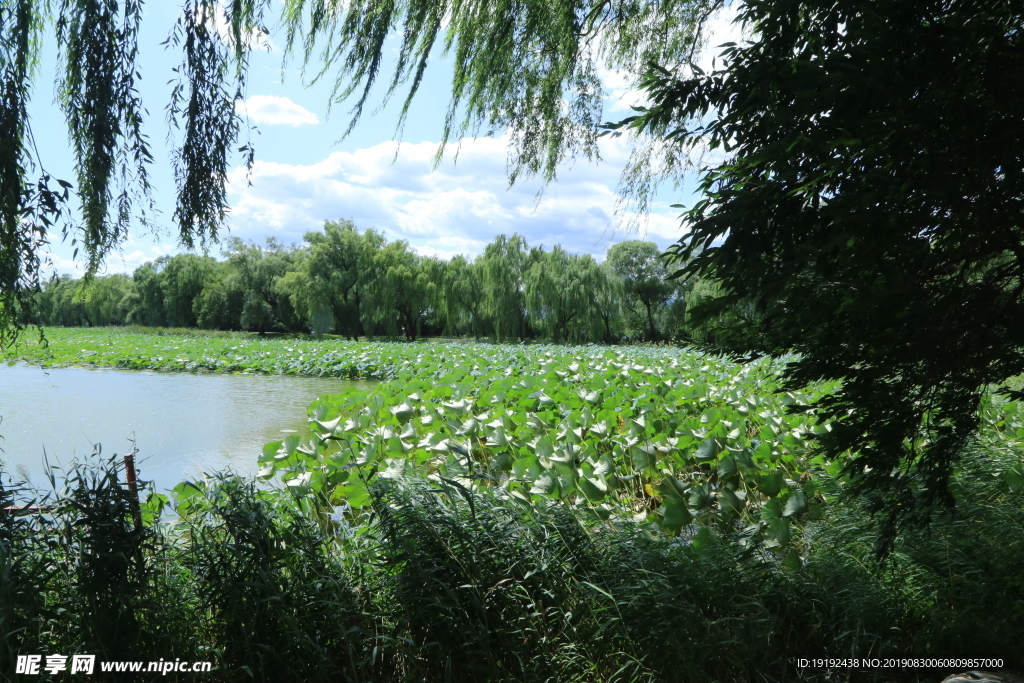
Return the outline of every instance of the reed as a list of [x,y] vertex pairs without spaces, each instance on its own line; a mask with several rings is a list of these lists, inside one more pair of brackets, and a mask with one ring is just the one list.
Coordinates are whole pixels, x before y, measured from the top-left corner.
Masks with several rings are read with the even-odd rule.
[[[874,524],[860,501],[840,500],[818,521],[803,526],[785,554],[755,543],[723,525],[668,538],[632,521],[596,521],[559,502],[530,506],[499,490],[472,493],[456,481],[378,478],[370,485],[371,505],[330,519],[306,499],[225,474],[195,484],[193,494],[178,501],[175,515],[160,521],[155,496],[143,504],[148,524],[137,528],[116,461],[92,460],[54,478],[54,493],[42,497],[0,477],[3,508],[35,502],[48,510],[35,515],[0,514],[0,680],[13,681],[16,654],[94,653],[101,659],[214,661],[215,669],[204,681],[936,681],[951,671],[931,669],[797,669],[797,657],[1002,657],[1009,668],[1024,663],[1024,496],[995,475],[1019,456],[990,444],[967,453],[955,483],[961,505],[923,530],[904,533],[892,555],[882,562],[873,555]],[[170,674],[165,680],[195,680],[195,674]]]

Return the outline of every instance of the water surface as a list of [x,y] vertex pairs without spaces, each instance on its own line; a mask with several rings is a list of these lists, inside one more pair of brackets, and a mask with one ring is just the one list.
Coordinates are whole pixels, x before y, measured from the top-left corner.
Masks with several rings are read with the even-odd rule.
[[186,477],[231,469],[246,476],[256,474],[258,457],[265,443],[283,438],[290,430],[304,431],[307,405],[316,397],[348,388],[370,388],[372,383],[310,377],[174,373],[78,368],[46,369],[18,364],[0,367],[0,454],[6,473],[27,473],[34,484],[43,484],[43,449],[51,464],[65,464],[92,453],[94,444],[101,444],[104,454],[128,452],[133,437],[137,446],[140,476],[155,481],[158,489],[168,489]]

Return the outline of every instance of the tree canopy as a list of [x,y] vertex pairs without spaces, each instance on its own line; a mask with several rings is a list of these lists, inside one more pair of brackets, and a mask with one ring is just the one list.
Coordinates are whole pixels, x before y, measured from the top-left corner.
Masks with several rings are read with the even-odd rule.
[[703,307],[705,316],[745,301],[759,314],[718,339],[724,348],[743,355],[799,353],[787,368],[790,387],[822,379],[842,379],[842,389],[814,406],[825,417],[839,418],[819,440],[828,455],[856,454],[848,469],[878,508],[889,511],[889,532],[910,516],[925,517],[934,504],[949,501],[948,480],[979,424],[979,403],[988,388],[1024,372],[1024,82],[1024,7],[1018,2],[912,0],[856,1],[752,0],[742,5],[738,18],[757,32],[749,44],[728,46],[716,71],[653,69],[643,83],[652,105],[616,127],[647,132],[681,148],[705,147],[724,157],[701,175],[701,200],[684,215],[685,235],[673,250],[686,276],[701,274],[720,282],[722,295]]
[[[717,69],[705,74],[692,64],[708,19],[722,0],[601,1],[377,0],[285,0],[281,22],[289,50],[300,52],[309,74],[334,79],[336,101],[354,101],[351,124],[357,121],[385,63],[385,40],[399,35],[398,59],[384,89],[386,100],[405,87],[404,116],[432,56],[443,51],[455,62],[444,140],[507,129],[511,140],[510,177],[536,172],[551,180],[567,156],[596,156],[602,92],[600,68],[613,68],[642,80],[650,105],[609,129],[639,133],[662,154],[626,187],[643,191],[643,173],[678,173],[691,151],[709,152],[700,185],[701,200],[684,215],[685,236],[674,251],[683,274],[714,283],[706,317],[741,305],[745,314],[723,317],[743,324],[716,328],[714,342],[735,354],[800,354],[787,371],[793,386],[819,379],[843,379],[843,388],[814,407],[837,422],[820,440],[829,455],[855,452],[850,471],[894,521],[948,499],[947,480],[977,427],[979,402],[988,387],[1024,372],[1024,253],[1022,235],[1024,11],[1019,0],[748,0],[737,7],[752,40],[725,48]],[[39,252],[56,226],[82,245],[92,271],[123,238],[127,221],[145,208],[149,152],[137,126],[144,111],[135,94],[139,2],[132,0],[0,0],[0,256],[0,333],[4,341],[27,321],[41,270]],[[216,236],[227,209],[224,188],[228,159],[242,128],[234,106],[243,91],[248,44],[264,27],[269,0],[187,0],[170,43],[182,50],[180,80],[168,109],[181,134],[174,162],[180,200],[175,216],[184,245]],[[78,157],[78,197],[83,206],[81,226],[68,222],[68,183],[50,180],[35,160],[26,108],[43,30],[53,30],[64,55],[58,88]],[[487,247],[479,272],[518,278],[482,293],[498,339],[522,337],[528,331],[522,279],[530,264],[525,247],[513,238]],[[388,286],[417,295],[411,281],[396,280]],[[388,258],[405,259],[394,246]]]
[[635,240],[629,240],[613,245],[608,251],[608,261],[611,267],[623,282],[625,296],[624,305],[634,318],[638,318],[646,329],[646,341],[658,341],[660,334],[655,319],[655,312],[659,305],[666,303],[675,292],[676,287],[668,278],[670,273],[661,257],[661,251],[655,243]]
[[[497,236],[482,254],[471,260],[460,254],[449,260],[418,255],[404,241],[390,242],[374,230],[359,231],[351,221],[325,221],[324,230],[306,233],[304,245],[285,246],[270,238],[263,246],[233,238],[226,242],[223,261],[188,253],[161,257],[138,267],[132,277],[118,274],[77,280],[64,276],[48,281],[32,301],[41,324],[71,326],[132,325],[256,331],[263,334],[280,332],[333,333],[353,338],[472,337],[514,342],[532,340],[580,344],[646,339],[649,320],[626,295],[626,286],[607,260],[599,266],[592,255],[571,254],[557,244],[549,250],[529,246],[521,236]],[[666,340],[688,339],[699,333],[677,314],[679,301],[654,303],[652,313],[658,330]]]
[[[82,250],[89,275],[96,273],[106,256],[121,245],[131,225],[145,224],[150,200],[149,167],[153,160],[142,126],[146,110],[138,94],[139,27],[143,16],[141,0],[0,0],[0,74],[4,95],[0,104],[0,291],[0,343],[8,343],[24,325],[35,321],[31,306],[45,266],[40,253],[57,230],[75,246],[75,257]],[[242,123],[234,104],[242,98],[250,36],[259,31],[267,0],[241,0],[223,5],[215,0],[186,0],[168,43],[182,50],[182,60],[167,111],[170,124],[181,133],[172,159],[178,194],[175,217],[181,242],[186,248],[216,237],[227,210],[225,187],[227,174]],[[76,187],[67,180],[50,178],[37,154],[27,112],[46,31],[54,35],[61,57],[55,84],[57,98],[66,118],[75,160]],[[69,204],[72,187],[81,206],[80,220]]]
[[[183,0],[179,18],[165,45],[182,53],[170,102],[164,104],[176,146],[171,158],[178,193],[174,219],[181,243],[189,248],[217,239],[227,213],[226,178],[235,152],[242,152],[251,167],[255,151],[241,136],[246,127],[236,107],[245,91],[249,50],[261,35],[280,28],[287,54],[299,53],[311,78],[334,78],[334,101],[354,101],[348,132],[356,124],[385,62],[385,41],[397,34],[401,46],[385,91],[385,100],[408,85],[398,124],[399,131],[430,59],[444,53],[452,57],[455,73],[442,143],[469,134],[507,130],[512,141],[510,177],[539,173],[551,180],[560,162],[575,153],[595,157],[603,91],[600,68],[621,68],[638,78],[646,62],[675,63],[687,60],[698,44],[703,23],[721,0],[680,0],[663,4],[620,0],[532,0],[522,3],[358,0],[340,5],[329,0],[285,0],[276,23],[271,0]],[[142,127],[147,110],[138,93],[140,45],[142,0],[0,0],[0,76],[4,94],[0,109],[0,343],[6,343],[34,318],[30,307],[46,267],[39,252],[57,232],[82,251],[90,276],[125,239],[129,226],[149,221],[151,152]],[[27,110],[46,33],[53,36],[62,56],[54,87],[66,118],[75,157],[75,183],[50,178],[35,151]]]
[[[936,503],[949,502],[948,477],[978,428],[978,403],[988,388],[1024,371],[1024,256],[1021,219],[1024,88],[1020,81],[1024,8],[1019,1],[862,0],[751,0],[738,4],[738,18],[753,38],[743,45],[726,45],[713,72],[705,73],[692,64],[704,19],[722,3],[585,3],[571,10],[549,2],[491,6],[376,2],[356,2],[305,35],[333,52],[327,63],[342,64],[339,94],[366,93],[376,74],[384,24],[403,27],[403,56],[387,93],[409,79],[413,96],[430,47],[450,19],[445,46],[454,49],[456,72],[447,133],[507,126],[516,142],[510,172],[543,170],[550,179],[563,154],[592,153],[593,59],[642,77],[650,106],[608,129],[637,133],[655,142],[664,162],[639,173],[680,172],[682,161],[700,152],[711,161],[702,174],[699,201],[684,216],[685,235],[674,252],[682,276],[705,285],[704,319],[719,318],[712,336],[718,348],[745,355],[799,353],[786,370],[792,387],[821,379],[842,379],[842,389],[813,407],[825,417],[841,418],[819,440],[828,455],[857,454],[848,471],[895,525],[909,510],[924,518]],[[554,108],[546,97],[559,89],[568,106]],[[451,127],[461,113],[463,128]],[[645,190],[640,181],[625,189]]]

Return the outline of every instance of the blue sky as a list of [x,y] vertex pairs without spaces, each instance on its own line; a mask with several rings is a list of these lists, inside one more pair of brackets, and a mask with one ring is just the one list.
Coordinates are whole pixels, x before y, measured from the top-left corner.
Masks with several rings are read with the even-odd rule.
[[[505,172],[506,151],[504,138],[462,139],[456,164],[451,149],[438,169],[432,167],[450,91],[450,70],[443,60],[433,61],[410,112],[396,157],[395,129],[400,101],[380,110],[369,108],[349,138],[339,141],[348,121],[348,105],[336,105],[328,115],[330,83],[304,84],[297,58],[292,58],[282,77],[282,46],[275,43],[273,23],[269,49],[252,54],[245,112],[252,125],[256,159],[249,186],[240,157],[230,176],[228,234],[261,243],[270,236],[287,243],[301,242],[303,233],[320,228],[326,219],[351,219],[360,227],[381,230],[389,240],[406,239],[418,252],[447,258],[459,253],[476,255],[498,234],[518,232],[532,245],[561,245],[570,251],[602,257],[610,244],[627,239],[650,239],[664,248],[680,237],[678,211],[668,205],[693,201],[689,191],[663,190],[639,232],[627,232],[615,215],[618,178],[629,151],[624,139],[603,141],[601,164],[579,160],[563,168],[537,201],[540,181],[524,180],[509,188]],[[171,222],[174,204],[174,186],[164,108],[169,98],[178,52],[161,46],[174,24],[178,2],[146,4],[141,43],[142,96],[149,113],[146,126],[156,161],[151,170],[157,208],[157,230],[133,229],[121,252],[107,258],[107,272],[126,272],[157,256],[181,252]],[[63,117],[51,94],[57,54],[52,42],[46,45],[31,109],[31,124],[45,169],[55,177],[75,181]],[[625,117],[637,97],[609,72],[605,120]],[[80,272],[69,246],[55,237],[51,256],[58,272]],[[737,38],[725,17],[718,20],[710,45]],[[211,245],[209,253],[219,257],[219,245]]]

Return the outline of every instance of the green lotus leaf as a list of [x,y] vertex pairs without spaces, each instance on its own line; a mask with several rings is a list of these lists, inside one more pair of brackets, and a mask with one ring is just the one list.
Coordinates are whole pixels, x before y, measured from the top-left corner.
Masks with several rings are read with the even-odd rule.
[[677,532],[689,524],[693,521],[693,515],[681,498],[671,498],[666,500],[662,508],[663,509],[661,521],[663,526],[670,531]]
[[406,424],[415,413],[415,408],[407,402],[401,404],[390,409],[390,411],[396,418],[400,424]]
[[556,496],[558,491],[558,480],[556,475],[551,472],[544,472],[535,480],[530,490],[530,493],[549,497]]
[[784,484],[784,476],[780,469],[775,471],[762,475],[757,484],[759,490],[765,495],[771,497],[777,496],[782,489]]
[[705,461],[715,459],[722,449],[717,440],[711,437],[707,437],[700,445],[695,452],[694,455],[697,459]]
[[782,516],[789,517],[800,513],[806,510],[807,504],[806,497],[803,491],[799,489],[793,489],[785,500]]

